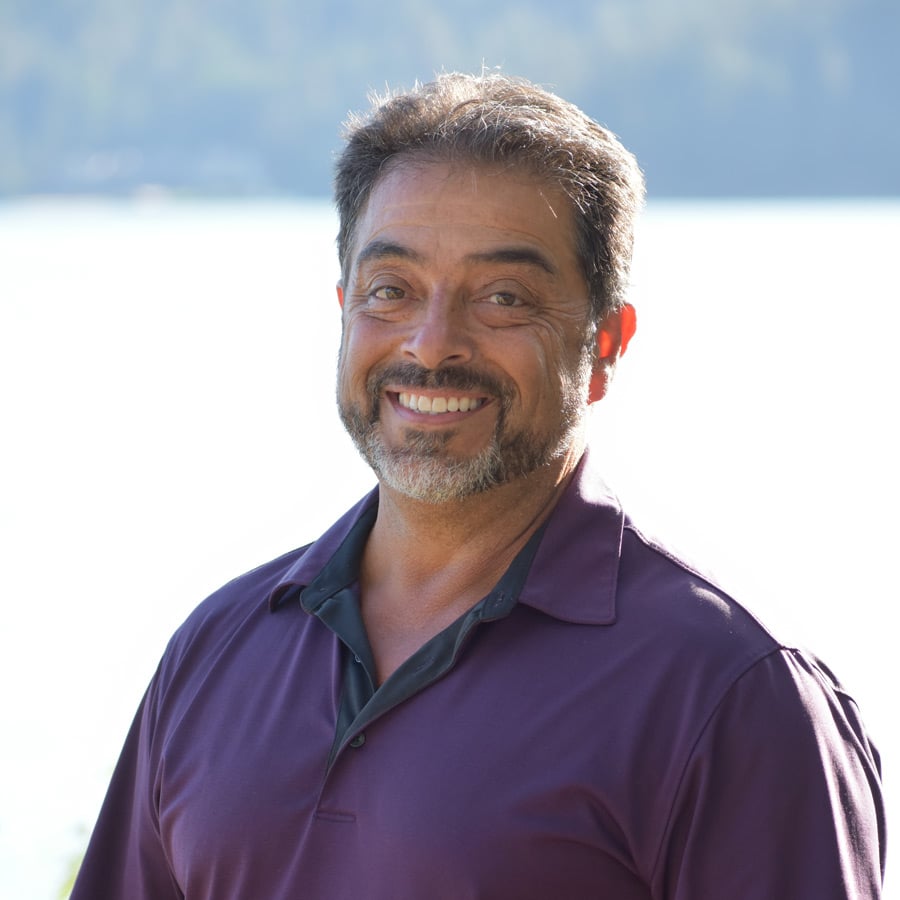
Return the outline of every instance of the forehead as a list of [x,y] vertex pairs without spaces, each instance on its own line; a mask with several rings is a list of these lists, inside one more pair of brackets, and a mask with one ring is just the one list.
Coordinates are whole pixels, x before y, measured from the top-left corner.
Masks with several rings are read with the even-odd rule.
[[570,200],[560,188],[524,170],[470,163],[452,163],[418,159],[407,159],[389,168],[375,184],[358,221],[348,261],[351,265],[372,241],[394,241],[413,248],[425,257],[481,249],[502,245],[530,247],[548,255],[560,269],[578,268],[573,207]]

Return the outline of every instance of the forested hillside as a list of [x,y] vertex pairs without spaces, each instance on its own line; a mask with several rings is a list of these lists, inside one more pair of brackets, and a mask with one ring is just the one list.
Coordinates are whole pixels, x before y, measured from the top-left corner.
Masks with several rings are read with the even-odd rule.
[[130,193],[147,185],[197,194],[328,194],[332,153],[339,144],[340,123],[351,109],[364,107],[368,90],[409,84],[442,69],[479,70],[482,64],[543,82],[609,125],[640,156],[653,195],[900,195],[900,53],[900,4],[893,0],[502,0],[494,4],[465,0],[439,6],[408,0],[378,4],[362,0],[0,0],[0,195],[52,192]]

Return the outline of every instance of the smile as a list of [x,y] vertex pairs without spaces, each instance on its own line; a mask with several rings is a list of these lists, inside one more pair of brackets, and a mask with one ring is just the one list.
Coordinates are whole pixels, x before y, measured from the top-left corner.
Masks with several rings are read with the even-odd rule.
[[406,392],[400,392],[397,396],[401,406],[410,410],[433,415],[438,415],[446,413],[469,412],[477,409],[483,404],[483,398],[448,396],[427,396]]

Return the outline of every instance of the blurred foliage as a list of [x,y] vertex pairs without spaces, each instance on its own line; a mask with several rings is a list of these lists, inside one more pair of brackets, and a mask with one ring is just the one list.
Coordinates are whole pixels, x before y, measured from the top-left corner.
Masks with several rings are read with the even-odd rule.
[[73,865],[71,871],[67,878],[58,895],[58,900],[68,900],[74,886],[74,884],[80,865],[80,859],[75,863]]
[[329,193],[332,155],[339,145],[339,126],[349,110],[365,106],[368,89],[408,85],[444,69],[477,70],[484,64],[549,85],[624,136],[649,172],[651,190],[659,194],[900,193],[900,130],[894,105],[900,66],[893,48],[900,36],[900,4],[887,0],[566,0],[549,5],[535,0],[504,0],[488,6],[469,0],[438,6],[403,0],[377,5],[364,0],[254,0],[0,0],[0,194],[71,191],[131,193],[146,184],[195,193]]
[[[66,864],[66,871],[64,880],[56,895],[56,900],[68,900],[74,887],[75,882],[84,856],[83,850],[79,850],[78,852],[71,855]],[[88,834],[85,830],[81,837],[82,844],[86,846],[88,838]]]

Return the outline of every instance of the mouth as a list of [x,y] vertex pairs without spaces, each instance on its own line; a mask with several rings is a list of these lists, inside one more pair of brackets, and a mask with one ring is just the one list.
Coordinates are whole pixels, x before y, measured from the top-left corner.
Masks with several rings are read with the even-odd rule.
[[483,406],[486,398],[445,394],[419,394],[408,391],[390,392],[389,396],[400,406],[413,412],[435,416],[456,413],[472,412]]

